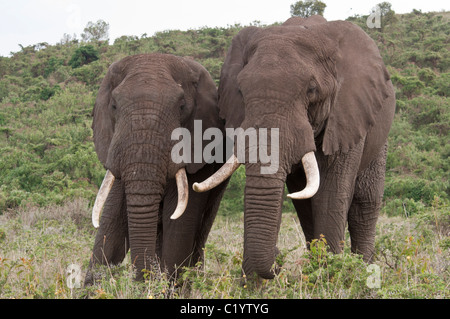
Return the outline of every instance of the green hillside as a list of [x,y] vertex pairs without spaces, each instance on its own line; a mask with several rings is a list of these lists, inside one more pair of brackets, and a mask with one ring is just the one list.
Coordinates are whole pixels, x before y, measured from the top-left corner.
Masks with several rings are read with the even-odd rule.
[[[105,171],[97,159],[92,141],[91,114],[99,84],[111,63],[131,54],[158,52],[192,57],[204,65],[218,84],[221,66],[232,38],[243,26],[236,25],[225,28],[206,28],[184,31],[175,30],[159,32],[151,36],[124,36],[112,42],[91,40],[87,42],[67,37],[58,44],[41,43],[26,47],[8,57],[0,57],[0,217],[26,211],[48,211],[48,207],[67,207],[67,203],[85,203],[92,205]],[[414,218],[414,224],[426,223],[438,238],[433,247],[448,256],[450,244],[450,214],[449,210],[450,196],[450,96],[449,12],[435,13],[424,13],[414,10],[411,14],[393,15],[384,19],[382,29],[368,29],[365,23],[367,17],[352,17],[347,19],[359,25],[377,42],[396,89],[397,107],[394,123],[390,135],[383,211],[385,218],[394,218],[400,225],[409,218]],[[386,235],[387,229],[394,227],[391,222],[385,222],[376,243],[392,271],[403,276],[394,256],[417,256],[417,251],[426,240],[419,236],[409,241]],[[233,176],[219,212],[220,216],[239,218],[243,209],[243,191],[245,176],[242,166]],[[0,293],[13,266],[5,264],[0,250]],[[0,224],[0,245],[9,239],[9,228]],[[81,204],[68,214],[74,218],[81,209],[84,213],[88,209]],[[217,247],[212,244],[213,259],[222,258]],[[425,280],[449,286],[432,275]],[[292,204],[286,199],[285,211],[293,211]],[[445,273],[448,281],[448,260],[440,274]],[[21,261],[22,269],[27,269],[26,259]],[[94,239],[91,229],[86,237]],[[52,289],[56,296],[57,282]]]
[[[92,199],[104,173],[94,153],[91,135],[91,113],[100,81],[111,63],[127,55],[152,52],[170,53],[182,56],[190,56],[202,63],[209,71],[217,83],[225,54],[233,36],[240,30],[241,26],[237,25],[226,28],[204,28],[196,30],[159,32],[151,37],[122,36],[111,44],[106,41],[83,42],[69,38],[54,46],[43,43],[23,48],[9,58],[0,58],[0,186],[0,210],[27,205],[47,205],[82,196]],[[448,203],[449,197],[449,100],[450,66],[449,41],[450,28],[447,15],[438,13],[416,13],[396,16],[380,30],[367,28],[364,17],[353,17],[348,19],[363,27],[377,43],[387,64],[397,91],[397,113],[391,133],[385,197],[388,203],[386,210],[393,214],[412,213],[431,206],[433,202]],[[237,174],[238,180],[230,185],[239,194],[243,174]],[[237,208],[231,203],[226,203],[226,210]]]

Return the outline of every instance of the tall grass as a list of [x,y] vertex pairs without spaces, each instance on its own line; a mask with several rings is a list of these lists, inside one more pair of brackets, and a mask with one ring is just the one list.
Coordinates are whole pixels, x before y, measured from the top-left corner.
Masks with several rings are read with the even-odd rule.
[[[243,238],[243,216],[226,216],[220,211],[209,237],[205,250],[205,261],[194,267],[185,269],[176,281],[170,281],[158,268],[145,271],[145,282],[136,282],[133,278],[134,269],[128,255],[122,264],[117,266],[102,266],[97,269],[98,279],[94,285],[88,288],[83,287],[84,275],[90,256],[96,230],[91,226],[88,200],[77,199],[60,206],[41,208],[32,207],[9,211],[0,217],[0,298],[46,298],[50,299],[91,298],[109,299],[138,298],[163,299],[180,298],[207,299],[226,298],[306,298],[449,298],[449,257],[448,217],[439,209],[426,216],[409,218],[381,216],[377,228],[375,266],[370,267],[357,255],[350,254],[349,239],[345,240],[344,253],[336,255],[327,252],[325,237],[314,241],[308,251],[296,214],[289,212],[284,213],[278,241],[280,252],[277,262],[282,268],[272,281],[244,277],[241,270]],[[81,270],[79,274],[73,271],[77,267]],[[426,219],[434,215],[432,220]]]

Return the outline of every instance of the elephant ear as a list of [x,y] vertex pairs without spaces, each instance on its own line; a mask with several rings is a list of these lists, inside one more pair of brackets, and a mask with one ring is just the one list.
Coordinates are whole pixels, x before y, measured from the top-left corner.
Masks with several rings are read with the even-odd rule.
[[232,43],[227,53],[226,58],[222,67],[218,92],[220,117],[225,120],[225,127],[230,128],[238,128],[244,119],[245,113],[244,102],[237,83],[237,77],[245,65],[245,52],[246,46],[259,29],[256,27],[248,27],[243,29],[232,39]]
[[100,161],[105,165],[107,159],[108,151],[112,138],[114,130],[114,120],[111,115],[111,94],[115,87],[117,87],[122,81],[124,77],[123,71],[123,67],[125,63],[125,59],[124,59],[110,65],[106,75],[103,79],[98,92],[93,111],[93,121],[92,126],[94,143],[96,152]]
[[335,21],[309,27],[320,36],[327,36],[329,41],[334,43],[332,58],[335,62],[337,82],[337,91],[332,104],[324,133],[322,149],[325,155],[329,155],[339,152],[347,152],[363,138],[375,123],[378,113],[382,108],[387,98],[393,94],[392,86],[389,75],[383,62],[375,42],[359,27],[349,22]]
[[[219,117],[219,111],[218,107],[217,88],[209,72],[200,64],[189,58],[183,58],[183,61],[187,64],[190,69],[193,80],[194,78],[195,94],[194,92],[195,107],[192,115],[185,127],[190,131],[192,139],[191,148],[191,154],[194,154],[194,135],[199,133],[194,131],[194,120],[202,120],[202,135],[209,128],[217,128],[224,132],[223,124]],[[188,173],[193,174],[202,168],[206,163],[202,157],[202,163],[196,163],[193,161],[186,166]],[[202,137],[202,150],[210,141],[204,141]]]

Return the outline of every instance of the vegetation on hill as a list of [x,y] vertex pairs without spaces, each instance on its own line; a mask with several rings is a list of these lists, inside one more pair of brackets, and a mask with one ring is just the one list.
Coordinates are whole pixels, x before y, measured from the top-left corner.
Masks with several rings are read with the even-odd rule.
[[[192,57],[204,65],[218,84],[222,64],[232,38],[243,26],[237,25],[220,28],[204,28],[186,31],[170,30],[156,33],[152,36],[123,36],[110,43],[104,35],[109,26],[101,22],[89,24],[82,41],[66,35],[60,43],[53,45],[42,43],[23,48],[9,57],[0,57],[0,218],[0,245],[9,247],[0,249],[0,296],[14,296],[11,280],[25,287],[17,296],[52,297],[70,293],[62,288],[64,264],[51,276],[53,281],[45,290],[25,285],[36,284],[36,265],[32,261],[53,254],[50,258],[67,257],[72,253],[83,255],[79,264],[84,263],[92,244],[93,234],[85,215],[92,203],[105,172],[94,151],[91,126],[91,114],[99,84],[111,63],[131,54],[158,52]],[[274,290],[284,286],[284,292],[291,297],[396,297],[442,296],[441,291],[448,288],[450,238],[449,185],[450,169],[449,40],[450,28],[448,12],[425,13],[415,10],[411,13],[402,15],[389,14],[384,16],[382,29],[369,29],[366,24],[367,15],[347,18],[362,27],[377,43],[396,89],[397,107],[394,123],[390,134],[385,189],[384,218],[392,218],[378,229],[377,241],[378,259],[385,267],[385,279],[391,281],[399,293],[391,295],[385,289],[374,295],[373,291],[359,290],[344,276],[332,284],[334,294],[318,289],[327,285],[325,275],[318,270],[317,264],[327,265],[327,278],[337,276],[339,269],[353,265],[357,269],[362,267],[356,257],[330,257],[320,247],[310,255],[317,262],[301,267],[303,257],[297,255],[293,268],[302,268],[301,282],[287,273],[268,286],[275,298],[281,295]],[[226,250],[213,241],[208,247],[211,259],[206,260],[220,270],[212,279],[205,273],[188,272],[185,279],[192,277],[193,285],[185,297],[196,297],[206,287],[220,293],[209,297],[249,297],[243,289],[228,285],[235,281],[240,263],[237,247]],[[243,208],[244,167],[233,175],[218,215],[238,222],[222,227],[236,230]],[[167,296],[166,286],[147,286],[150,295]],[[53,216],[48,207],[60,206],[68,216]],[[41,246],[28,249],[24,239],[32,237]],[[223,270],[217,260],[226,260],[236,273]],[[69,241],[79,237],[76,249],[68,250]],[[10,271],[21,268],[23,276],[10,277]],[[105,293],[121,298],[116,287],[109,292],[103,287]],[[296,244],[284,248],[282,259],[286,257]],[[54,244],[61,248],[60,253],[46,251]],[[292,204],[286,199],[284,210],[293,212]],[[405,290],[405,283],[416,290],[412,295]],[[289,224],[289,230],[295,232],[299,222]],[[360,289],[368,274],[361,272]],[[121,284],[129,287],[128,276]],[[15,254],[10,252],[19,244]],[[433,285],[430,290],[422,285]],[[26,251],[34,252],[30,258]],[[347,287],[333,286],[339,283]],[[36,216],[42,211],[44,217]],[[59,232],[60,227],[68,233]]]
[[233,35],[239,31],[239,26],[220,29],[206,28],[184,32],[178,31],[170,31],[160,32],[151,37],[144,35],[140,37],[124,36],[116,40],[111,45],[106,41],[81,42],[73,39],[54,45],[43,43],[27,47],[7,58],[0,58],[0,155],[0,210],[26,205],[38,205],[43,206],[54,203],[61,203],[69,198],[84,197],[92,199],[100,183],[104,172],[93,149],[91,125],[91,113],[100,82],[110,64],[128,55],[150,52],[170,53],[182,56],[190,56],[199,61],[210,71],[214,78],[218,80],[224,55]]

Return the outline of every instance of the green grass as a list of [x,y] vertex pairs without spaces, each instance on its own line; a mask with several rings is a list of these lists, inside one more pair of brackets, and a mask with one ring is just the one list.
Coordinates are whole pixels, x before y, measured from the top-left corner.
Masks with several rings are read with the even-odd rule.
[[[243,221],[241,216],[226,216],[221,209],[209,237],[205,250],[205,260],[203,264],[185,270],[175,283],[168,281],[165,275],[154,269],[146,272],[144,282],[134,282],[133,269],[128,255],[122,264],[114,267],[102,266],[98,269],[99,278],[93,287],[83,288],[82,283],[91,252],[96,229],[91,226],[89,205],[87,200],[79,199],[61,205],[43,208],[33,207],[9,211],[0,217],[0,298],[35,298],[58,299],[82,298],[119,299],[127,298],[138,299],[150,298],[155,299],[191,298],[195,299],[254,298],[304,299],[319,298],[345,299],[350,298],[450,298],[449,283],[450,241],[447,235],[450,228],[448,208],[438,208],[425,214],[409,218],[381,216],[377,226],[375,271],[362,261],[361,257],[350,253],[348,238],[342,254],[332,254],[327,251],[325,237],[313,242],[310,251],[306,250],[306,244],[296,215],[289,211],[283,214],[282,224],[278,244],[281,253],[277,260],[282,266],[278,275],[272,280],[258,280],[243,277],[241,272],[243,237]],[[82,269],[78,277],[69,270],[74,269],[73,264]]]

